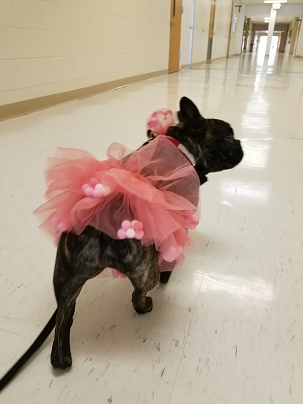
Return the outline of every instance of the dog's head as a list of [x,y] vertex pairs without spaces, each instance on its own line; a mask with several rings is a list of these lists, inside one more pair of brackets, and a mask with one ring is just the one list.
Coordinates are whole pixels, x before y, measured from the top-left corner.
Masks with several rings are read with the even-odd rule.
[[182,143],[195,158],[199,175],[199,168],[204,175],[210,172],[216,172],[232,168],[239,164],[243,157],[243,152],[240,141],[234,138],[233,130],[227,122],[216,119],[207,119],[203,118],[196,106],[189,98],[183,97],[180,101],[180,111],[178,112],[179,124],[168,129],[167,135],[177,139]]

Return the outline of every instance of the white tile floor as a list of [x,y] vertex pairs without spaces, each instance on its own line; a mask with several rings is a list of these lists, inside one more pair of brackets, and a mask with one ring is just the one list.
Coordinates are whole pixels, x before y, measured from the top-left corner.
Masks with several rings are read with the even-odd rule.
[[0,228],[1,233],[0,300],[0,375],[4,373],[31,343],[56,308],[52,288],[52,277],[55,249],[39,230],[32,211],[43,202],[44,183],[43,170],[47,156],[52,155],[57,146],[79,147],[89,151],[99,158],[105,157],[107,146],[113,141],[123,142],[130,148],[137,148],[145,139],[145,119],[156,107],[167,106],[176,110],[180,96],[187,95],[195,101],[205,116],[224,119],[230,122],[243,143],[245,158],[240,166],[230,171],[209,175],[209,181],[201,189],[203,219],[195,235],[196,249],[188,255],[184,265],[176,270],[166,287],[159,286],[150,293],[154,300],[154,311],[144,316],[135,315],[130,302],[132,288],[128,280],[99,279],[88,282],[79,297],[72,334],[73,368],[68,372],[54,372],[49,363],[52,335],[28,365],[1,395],[1,404],[67,404],[71,403],[164,404],[300,404],[303,398],[303,185],[303,60],[284,57],[269,61],[258,55],[247,55],[241,58],[235,57],[205,67],[145,81],[125,88],[1,123],[0,149],[1,193]]

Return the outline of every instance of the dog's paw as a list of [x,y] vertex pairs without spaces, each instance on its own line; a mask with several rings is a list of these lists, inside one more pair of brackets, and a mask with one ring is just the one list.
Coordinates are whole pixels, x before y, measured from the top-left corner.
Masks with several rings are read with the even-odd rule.
[[163,284],[167,284],[171,275],[172,272],[166,271],[165,272],[161,272],[160,277],[160,283]]
[[145,302],[144,306],[140,306],[140,307],[134,305],[134,307],[135,311],[139,314],[144,314],[149,312],[152,311],[153,307],[153,305],[152,298],[147,296]]
[[51,365],[56,369],[65,369],[71,367],[72,363],[72,359],[71,355],[63,355],[61,356],[56,353],[53,353],[52,351],[51,358]]

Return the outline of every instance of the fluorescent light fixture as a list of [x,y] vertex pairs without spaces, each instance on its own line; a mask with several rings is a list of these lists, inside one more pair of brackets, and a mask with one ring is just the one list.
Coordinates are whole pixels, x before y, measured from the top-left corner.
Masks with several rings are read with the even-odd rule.
[[281,4],[279,3],[274,3],[273,2],[272,7],[274,10],[279,10],[281,8]]
[[278,4],[283,3],[287,3],[287,0],[264,0],[264,3]]

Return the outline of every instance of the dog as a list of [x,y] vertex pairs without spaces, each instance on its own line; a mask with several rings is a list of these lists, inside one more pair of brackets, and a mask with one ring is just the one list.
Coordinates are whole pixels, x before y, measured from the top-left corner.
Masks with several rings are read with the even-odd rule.
[[[55,334],[51,354],[51,363],[54,368],[66,369],[72,365],[72,358],[70,348],[70,331],[73,321],[76,300],[82,288],[86,281],[97,276],[106,268],[114,268],[129,278],[134,288],[132,296],[132,304],[137,313],[143,314],[151,311],[153,307],[152,298],[146,294],[160,282],[164,284],[168,282],[171,271],[160,272],[159,263],[159,252],[154,245],[142,245],[140,240],[133,238],[117,240],[91,226],[87,226],[83,232],[78,235],[68,231],[62,231],[57,250],[53,280],[54,290],[57,303],[57,310],[33,345],[0,382],[1,389],[5,386],[25,362],[43,342],[55,326]],[[193,158],[200,184],[204,184],[207,180],[206,174],[233,168],[240,163],[243,157],[243,152],[240,141],[235,139],[232,128],[227,122],[216,119],[204,119],[191,99],[184,97],[180,100],[179,123],[175,126],[169,127],[166,136],[181,143],[183,152]],[[146,146],[154,141],[153,133],[149,132],[147,141],[141,147]]]

